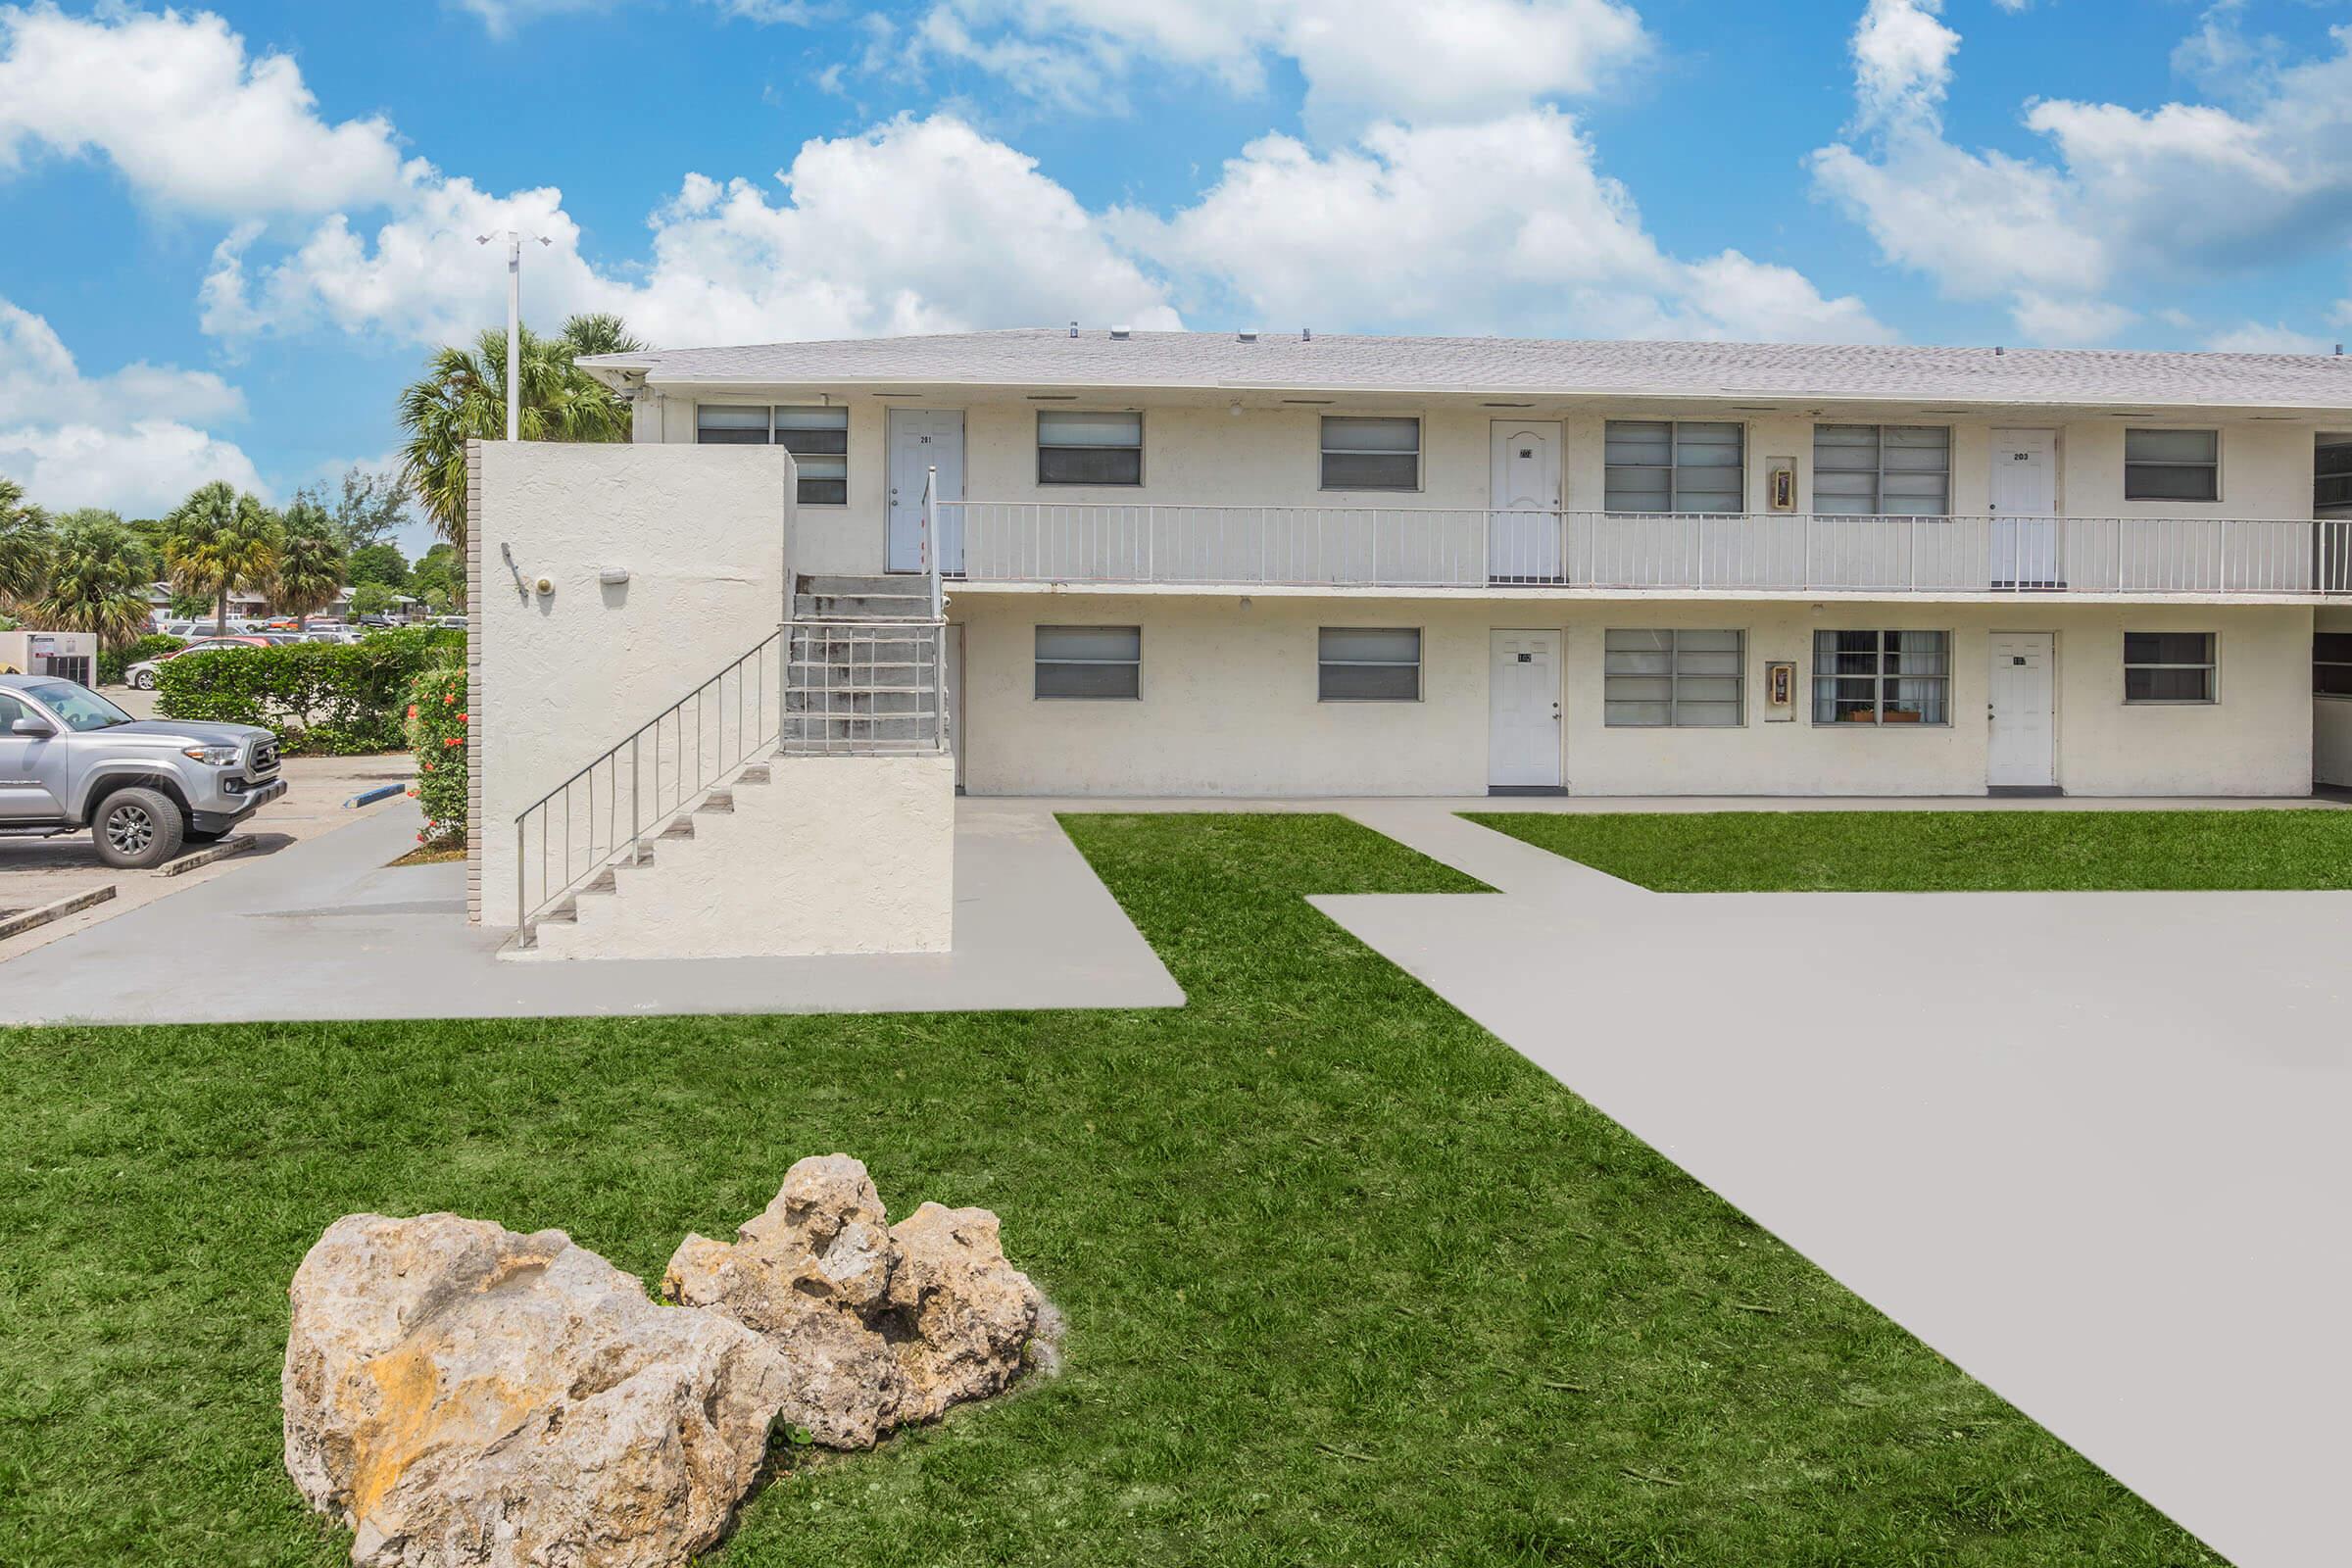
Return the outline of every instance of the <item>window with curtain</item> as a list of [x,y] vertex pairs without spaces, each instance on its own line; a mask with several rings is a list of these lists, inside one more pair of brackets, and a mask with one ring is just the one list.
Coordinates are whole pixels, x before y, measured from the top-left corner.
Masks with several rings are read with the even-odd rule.
[[1415,490],[1419,488],[1421,425],[1419,417],[1390,416],[1322,416],[1321,423],[1320,484],[1324,490]]
[[1816,631],[1814,635],[1814,723],[1844,723],[1946,725],[1949,721],[1949,635],[1942,631]]
[[2352,697],[2352,633],[2322,633],[2315,634],[2314,649],[2313,690],[2316,695],[2334,697]]
[[1035,696],[1040,699],[1101,700],[1136,700],[1140,698],[1141,634],[1138,626],[1039,626],[1035,630]]
[[1609,420],[1605,428],[1604,507],[1611,513],[1740,513],[1743,509],[1743,427],[1736,422]]
[[750,407],[730,405],[700,405],[697,409],[697,441],[702,444],[780,444],[793,454],[798,477],[797,496],[802,505],[843,505],[847,503],[849,410],[838,407]]
[[1819,514],[1876,515],[1944,515],[1950,511],[1950,431],[1948,427],[1816,424],[1814,434],[1814,511]]
[[1604,633],[1604,725],[1610,727],[1736,727],[1742,722],[1744,634],[1739,630],[1611,629]]
[[1416,628],[1365,628],[1324,627],[1318,631],[1318,700],[1326,702],[1374,701],[1417,701],[1421,694],[1421,632]]
[[1072,411],[1042,411],[1037,415],[1038,475],[1040,485],[1092,485],[1140,486],[1143,481],[1143,416],[1139,413],[1092,413]]
[[2127,429],[2125,433],[2125,499],[2132,500],[2218,501],[2219,430]]
[[2125,632],[2125,701],[2130,704],[2212,703],[2215,699],[2216,634],[2204,632]]

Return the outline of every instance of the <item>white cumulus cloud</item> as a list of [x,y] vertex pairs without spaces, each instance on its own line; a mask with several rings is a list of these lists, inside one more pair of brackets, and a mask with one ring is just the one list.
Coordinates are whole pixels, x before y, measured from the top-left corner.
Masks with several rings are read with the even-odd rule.
[[1554,333],[1650,337],[1752,337],[1877,341],[1889,335],[1854,298],[1825,299],[1800,273],[1730,251],[1692,263],[1667,256],[1643,227],[1630,192],[1595,169],[1592,150],[1569,116],[1546,107],[1485,123],[1432,127],[1375,126],[1353,147],[1323,155],[1293,137],[1269,134],[1245,148],[1199,202],[1167,218],[1128,209],[1110,219],[1121,239],[1182,280],[1190,301],[1237,305],[1264,325],[1335,324],[1351,329],[1442,329],[1522,335]]
[[176,504],[197,484],[222,477],[250,490],[264,488],[254,466],[240,449],[198,426],[207,421],[238,419],[245,413],[241,394],[213,373],[134,363],[103,375],[85,375],[47,319],[0,297],[0,472],[22,484],[33,501],[57,510],[95,505],[150,515]]
[[936,54],[998,73],[1007,86],[1066,109],[1116,107],[1119,86],[1144,72],[1196,71],[1237,92],[1260,91],[1269,60],[1292,61],[1306,83],[1308,122],[1341,132],[1384,118],[1415,122],[1490,119],[1547,97],[1590,92],[1648,53],[1651,44],[1633,6],[1607,0],[938,0],[911,31],[909,49],[916,65]]
[[228,218],[321,211],[390,198],[399,190],[402,159],[392,127],[380,117],[326,122],[292,58],[275,54],[249,55],[244,40],[216,15],[104,10],[96,17],[73,17],[46,3],[0,9],[0,177],[19,172],[39,152],[62,157],[103,156],[142,199],[160,206]]
[[495,196],[461,177],[416,178],[404,208],[369,231],[341,214],[323,220],[287,254],[255,266],[248,255],[259,234],[250,228],[225,240],[203,286],[206,329],[229,337],[323,325],[427,343],[449,341],[503,318],[505,278],[497,247],[477,247],[473,236],[511,229],[554,242],[524,247],[525,314],[547,326],[573,311],[618,311],[646,340],[668,346],[942,330],[1079,318],[1162,327],[1180,324],[1160,286],[1115,250],[1087,210],[1024,155],[948,116],[897,119],[862,134],[807,142],[774,186],[690,174],[651,219],[652,261],[626,272],[602,269],[581,253],[579,231],[553,187]]
[[1852,38],[1856,110],[1849,139],[1816,150],[1810,162],[1817,188],[1865,226],[1888,261],[1928,275],[1954,298],[2006,300],[2020,328],[2042,342],[2084,342],[2109,337],[2139,318],[2112,293],[2237,273],[2283,256],[2340,244],[2352,233],[2352,28],[2334,28],[2332,54],[2288,67],[2266,42],[2245,43],[2230,0],[2212,7],[2175,60],[2184,76],[2230,93],[2231,105],[2171,102],[2147,109],[2051,98],[2025,105],[2021,122],[2045,140],[2050,156],[2024,158],[1953,145],[1941,121],[1959,36],[1939,20],[1937,0],[1870,0]]

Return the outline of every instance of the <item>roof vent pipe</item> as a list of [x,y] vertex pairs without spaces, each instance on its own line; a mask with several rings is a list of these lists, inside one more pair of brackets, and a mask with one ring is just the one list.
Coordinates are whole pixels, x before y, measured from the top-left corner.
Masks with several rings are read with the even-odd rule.
[[1078,338],[1080,334],[1077,321],[1073,320],[1069,323],[1068,332],[1068,336],[1072,339]]
[[1113,325],[1109,331],[1109,336],[1114,340],[1127,341],[1131,336],[1132,328],[1126,325]]
[[1312,342],[1312,332],[1311,327],[1301,327],[1300,340],[1303,342]]
[[2005,347],[2001,346],[1996,346],[1993,351],[1996,357],[2005,356]]
[[1256,328],[1246,328],[1238,331],[1237,336],[1238,340],[1244,342],[1256,342],[1260,334]]

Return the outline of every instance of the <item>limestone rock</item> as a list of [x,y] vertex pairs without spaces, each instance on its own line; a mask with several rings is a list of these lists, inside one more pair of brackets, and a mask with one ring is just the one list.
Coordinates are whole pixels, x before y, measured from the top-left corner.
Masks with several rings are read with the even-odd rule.
[[901,1333],[896,1348],[911,1392],[901,1420],[931,1420],[955,1403],[996,1395],[1020,1371],[1024,1348],[1041,1327],[1042,1297],[1025,1275],[1009,1266],[1001,1247],[999,1217],[980,1207],[952,1209],[927,1201],[889,1232],[897,1256],[888,1291],[890,1316]]
[[363,1213],[336,1221],[305,1258],[291,1286],[292,1325],[283,1372],[285,1465],[308,1501],[354,1529],[353,1562],[367,1568],[671,1568],[715,1543],[760,1469],[770,1421],[791,1393],[792,1374],[776,1349],[724,1315],[664,1307],[648,1298],[641,1283],[554,1230],[525,1236],[448,1213],[404,1220]]
[[671,1300],[711,1309],[761,1335],[791,1366],[795,1384],[781,1416],[829,1447],[864,1447],[896,1424],[933,1420],[955,1403],[999,1393],[1019,1373],[1030,1342],[1054,1321],[1034,1286],[1003,1256],[997,1216],[982,1208],[950,1210],[931,1202],[887,1231],[883,1206],[862,1162],[837,1153],[797,1162],[766,1211],[742,1225],[733,1245],[689,1235],[667,1266],[662,1292]]

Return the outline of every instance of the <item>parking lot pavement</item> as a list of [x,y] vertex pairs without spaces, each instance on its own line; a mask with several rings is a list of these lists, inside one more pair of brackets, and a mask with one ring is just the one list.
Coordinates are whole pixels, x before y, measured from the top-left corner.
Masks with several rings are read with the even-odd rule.
[[[0,962],[203,882],[239,873],[241,867],[403,802],[401,797],[355,809],[344,809],[343,801],[380,785],[406,781],[414,775],[406,754],[353,758],[290,758],[282,767],[289,788],[284,796],[253,813],[237,830],[255,837],[254,848],[177,875],[111,869],[99,861],[87,831],[57,838],[0,837],[0,908],[34,908],[110,883],[118,889],[115,898],[0,943]],[[113,686],[104,694],[136,717],[152,716],[155,695]]]

